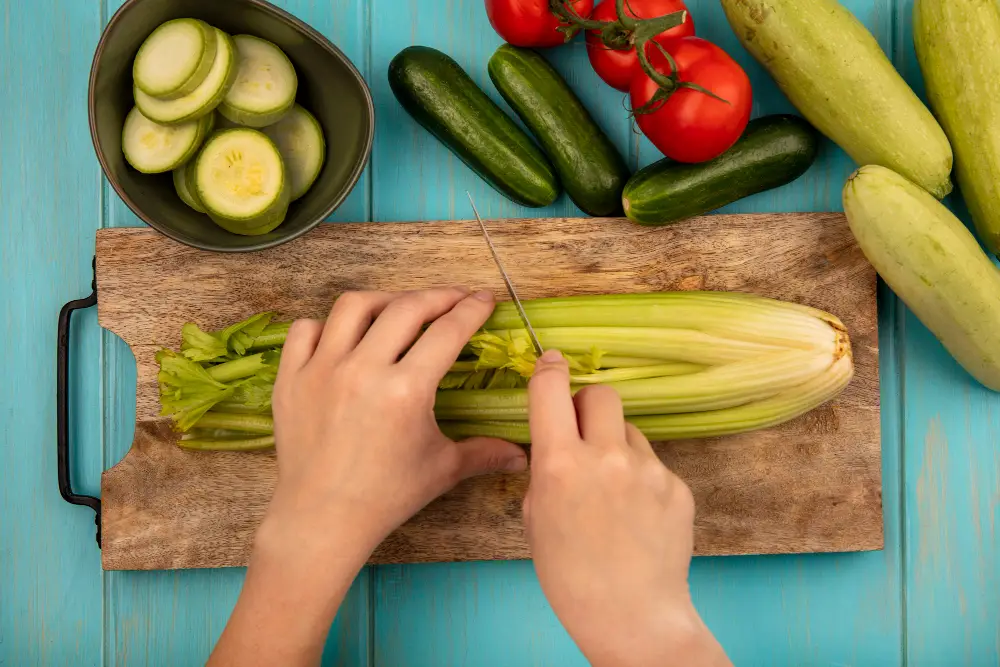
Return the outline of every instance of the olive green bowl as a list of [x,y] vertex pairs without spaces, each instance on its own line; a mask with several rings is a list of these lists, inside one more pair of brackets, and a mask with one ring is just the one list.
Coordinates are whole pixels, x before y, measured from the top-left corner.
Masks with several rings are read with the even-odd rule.
[[[252,251],[272,247],[295,238],[314,228],[343,202],[358,181],[370,155],[374,131],[374,111],[371,94],[363,78],[347,57],[321,34],[288,13],[262,0],[127,0],[109,22],[98,45],[91,70],[89,93],[89,118],[92,140],[104,173],[119,196],[138,217],[162,233],[178,241],[201,249],[224,252]],[[180,17],[199,18],[230,34],[252,34],[273,42],[287,54],[298,72],[298,102],[316,116],[326,134],[326,163],[308,194],[291,204],[285,221],[272,232],[258,236],[240,236],[221,229],[205,215],[188,208],[175,193],[170,173],[154,175],[141,174],[127,165],[120,146],[124,118],[133,105],[131,65],[141,43],[161,22]]]

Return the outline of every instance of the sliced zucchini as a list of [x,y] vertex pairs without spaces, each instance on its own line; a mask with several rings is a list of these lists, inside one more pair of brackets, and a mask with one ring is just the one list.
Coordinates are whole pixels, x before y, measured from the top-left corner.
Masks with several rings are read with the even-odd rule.
[[196,161],[190,160],[172,171],[172,177],[175,190],[182,201],[188,206],[198,212],[203,213],[208,213],[198,198],[197,193],[190,189],[188,172],[193,172],[192,166]]
[[197,19],[182,18],[165,22],[153,31],[140,47],[133,64],[133,77],[135,85],[148,95],[168,99],[174,99],[190,94],[207,78],[216,57],[218,40],[215,28]]
[[142,173],[161,173],[170,171],[182,165],[196,153],[206,133],[206,123],[201,120],[170,126],[162,125],[146,118],[137,108],[133,108],[125,119],[122,136],[122,146],[124,155],[129,164]]
[[[180,199],[191,208],[201,213],[208,213],[198,197],[194,185],[193,176],[195,159],[190,159],[172,171],[173,184]],[[202,125],[204,137],[210,136],[216,124],[216,115],[213,111],[198,121]]]
[[202,83],[190,94],[174,100],[159,99],[146,93],[137,86],[133,87],[136,104],[145,116],[161,124],[176,124],[199,118],[214,110],[220,103],[233,84],[238,70],[236,63],[237,54],[232,39],[225,33],[216,29],[218,45],[217,54],[209,74]]
[[282,119],[262,130],[277,146],[284,162],[287,171],[292,202],[298,199],[308,191],[319,174],[324,163],[326,146],[323,131],[317,119],[307,110],[296,104]]
[[277,227],[284,219],[290,199],[290,192],[283,162],[277,147],[264,133],[253,129],[238,128],[218,131],[206,142],[194,165],[194,191],[212,219],[223,228],[234,233],[249,235],[263,234]]
[[297,75],[291,62],[279,48],[270,42],[250,35],[237,35],[232,37],[239,55],[239,66],[236,81],[227,94],[219,108],[221,115],[240,125],[258,128],[273,124],[282,118],[294,104],[297,88]]

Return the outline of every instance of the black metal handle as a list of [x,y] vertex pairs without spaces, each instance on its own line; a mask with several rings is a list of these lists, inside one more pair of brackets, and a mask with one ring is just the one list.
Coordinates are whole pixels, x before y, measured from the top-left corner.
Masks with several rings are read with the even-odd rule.
[[70,355],[70,321],[73,311],[91,307],[97,304],[96,279],[96,257],[93,264],[95,276],[92,282],[92,292],[88,297],[72,301],[64,305],[60,312],[58,326],[57,395],[58,484],[61,496],[68,503],[90,507],[96,512],[95,522],[97,527],[96,537],[99,548],[101,544],[101,502],[98,498],[74,493],[71,487],[69,445],[69,384],[68,380]]

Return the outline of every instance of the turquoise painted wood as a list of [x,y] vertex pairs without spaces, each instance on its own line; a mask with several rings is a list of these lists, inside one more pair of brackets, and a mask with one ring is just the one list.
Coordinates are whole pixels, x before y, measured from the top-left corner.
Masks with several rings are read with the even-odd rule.
[[[0,665],[185,665],[202,663],[226,621],[243,579],[243,570],[166,573],[101,573],[90,511],[63,505],[55,487],[54,381],[55,319],[60,304],[88,292],[95,229],[140,224],[103,181],[86,132],[86,82],[90,59],[102,27],[121,1],[37,0],[1,3],[0,126],[0,323],[9,346],[0,406]],[[1000,399],[975,385],[887,289],[880,292],[886,550],[879,553],[695,560],[692,575],[693,597],[710,625],[739,665],[996,665],[1000,660],[1000,534],[996,529],[1000,492]],[[427,44],[448,51],[497,101],[484,65],[500,39],[490,29],[480,0],[284,0],[277,3],[311,23],[345,50],[370,82],[377,105],[377,132],[372,162],[362,182],[332,220],[412,220],[467,217],[462,191],[469,189],[487,216],[573,215],[578,210],[564,197],[545,210],[523,209],[496,194],[399,110],[384,75],[391,56],[408,44]],[[586,664],[547,606],[529,562],[380,567],[361,574],[330,636],[324,664],[397,666]],[[134,419],[135,360],[120,339],[99,329],[94,311],[79,315],[73,329],[72,410],[75,485],[96,494],[100,471],[118,462],[130,444]],[[657,159],[656,151],[630,129],[620,95],[604,87],[590,70],[580,43],[548,53],[635,168]],[[795,185],[738,203],[730,211],[838,210],[840,187],[853,166],[845,155],[828,144],[819,163]],[[909,30],[910,0],[849,0],[846,4],[867,24],[910,82],[920,89]],[[715,0],[690,0],[700,34],[720,43],[748,69],[755,85],[757,114],[792,110],[773,84],[737,44]]]

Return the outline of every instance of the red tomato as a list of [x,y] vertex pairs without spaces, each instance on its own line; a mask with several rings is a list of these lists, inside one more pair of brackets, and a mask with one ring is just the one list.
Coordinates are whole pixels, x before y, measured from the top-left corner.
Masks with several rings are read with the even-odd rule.
[[[633,45],[626,34],[627,47],[620,49],[613,49],[603,43],[598,31],[588,31],[586,38],[588,55],[594,71],[610,86],[622,91],[628,91],[633,74],[638,67],[638,60]],[[632,17],[643,19],[655,18],[687,9],[683,0],[629,0],[625,3],[626,14]],[[613,21],[617,19],[616,4],[615,0],[602,0],[594,10],[591,16],[591,20]],[[689,11],[684,23],[660,35],[674,37],[694,36],[695,32],[694,22]]]
[[[557,29],[564,25],[552,11],[549,0],[486,0],[486,11],[491,24],[497,33],[507,42],[515,46],[537,48],[555,47],[565,43],[567,37]],[[593,0],[564,0],[565,4],[582,17],[587,18],[593,9]]]
[[[741,67],[719,47],[699,37],[686,37],[679,39],[667,39],[660,41],[677,62],[679,81],[699,85],[723,99],[718,99],[698,90],[680,87],[666,100],[655,104],[651,112],[643,113],[642,109],[660,88],[641,68],[633,79],[630,89],[631,104],[639,127],[645,135],[664,155],[679,162],[698,163],[714,159],[730,148],[742,134],[750,118],[752,103],[752,91],[749,78]],[[673,71],[669,62],[653,42],[647,44],[647,55],[656,72],[668,75]]]

